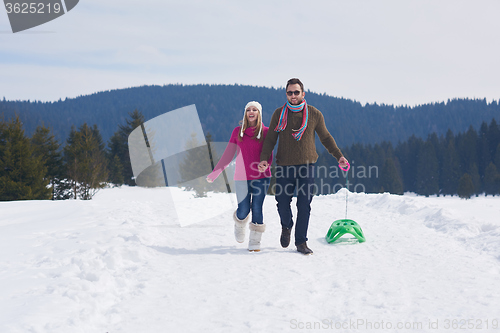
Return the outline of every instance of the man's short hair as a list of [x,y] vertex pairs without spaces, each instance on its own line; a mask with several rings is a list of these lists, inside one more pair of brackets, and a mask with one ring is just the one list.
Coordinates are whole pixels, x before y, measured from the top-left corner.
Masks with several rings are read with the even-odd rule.
[[286,90],[287,89],[289,85],[298,84],[301,88],[302,92],[304,92],[304,90],[303,83],[297,78],[293,78],[289,80],[288,81],[286,86]]

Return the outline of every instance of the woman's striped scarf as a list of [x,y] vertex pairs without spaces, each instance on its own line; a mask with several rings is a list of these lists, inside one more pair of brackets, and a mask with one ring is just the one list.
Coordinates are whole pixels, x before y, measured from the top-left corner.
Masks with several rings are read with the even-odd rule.
[[283,107],[281,112],[279,121],[275,129],[276,132],[280,132],[284,130],[287,126],[287,122],[288,110],[290,110],[293,112],[299,112],[304,110],[303,117],[303,121],[301,127],[297,130],[292,129],[293,133],[292,136],[298,141],[300,140],[307,126],[308,120],[308,112],[307,103],[305,98],[302,103],[298,105],[291,105],[288,101]]

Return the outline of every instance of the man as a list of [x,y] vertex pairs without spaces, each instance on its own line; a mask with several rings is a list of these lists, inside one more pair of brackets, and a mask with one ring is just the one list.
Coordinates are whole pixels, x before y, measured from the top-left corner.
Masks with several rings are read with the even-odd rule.
[[283,248],[289,247],[291,231],[294,224],[292,218],[291,201],[295,191],[297,196],[297,215],[295,229],[295,243],[298,252],[305,254],[312,254],[313,252],[307,245],[307,235],[310,213],[310,204],[314,195],[314,164],[318,158],[315,146],[315,133],[317,133],[321,142],[329,152],[337,159],[340,166],[346,169],[348,162],[343,156],[334,139],[326,128],[322,113],[314,107],[307,104],[303,85],[299,79],[293,78],[288,81],[286,86],[287,102],[284,106],[275,110],[272,116],[268,133],[265,139],[260,157],[259,171],[264,172],[268,166],[267,161],[273,150],[279,137],[279,142],[276,157],[276,187],[275,196],[282,227],[282,231],[280,241]]

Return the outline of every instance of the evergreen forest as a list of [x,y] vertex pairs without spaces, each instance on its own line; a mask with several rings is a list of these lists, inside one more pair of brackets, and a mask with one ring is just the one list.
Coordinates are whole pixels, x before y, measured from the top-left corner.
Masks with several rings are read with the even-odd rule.
[[341,150],[351,164],[351,169],[347,174],[336,167],[335,159],[324,150],[317,161],[318,168],[316,181],[322,195],[338,191],[340,185],[345,185],[346,175],[349,182],[349,190],[357,192],[402,194],[406,192],[413,192],[422,195],[456,195],[466,198],[483,193],[487,195],[495,195],[500,193],[500,129],[495,119],[488,124],[484,121],[478,130],[470,126],[467,131],[454,134],[449,129],[445,135],[430,134],[425,140],[412,135],[406,140],[395,145],[386,141],[375,144],[354,144]]
[[[272,111],[284,103],[284,89],[242,86],[208,85],[184,86],[180,85],[148,86],[99,93],[58,102],[0,101],[0,200],[49,200],[78,199],[89,200],[100,189],[107,186],[135,185],[128,151],[128,136],[137,127],[160,114],[190,104],[196,104],[203,129],[211,138],[206,141],[225,141],[242,117],[244,104],[249,100],[259,100],[264,108],[264,122],[268,124]],[[483,193],[487,195],[500,194],[500,128],[495,119],[500,114],[497,102],[488,103],[484,100],[451,100],[446,103],[429,104],[415,107],[361,104],[350,100],[307,92],[306,99],[324,113],[327,126],[351,164],[351,169],[347,174],[339,169],[334,158],[318,145],[319,158],[316,164],[316,182],[319,194],[334,193],[347,184],[350,191],[373,193],[389,192],[396,194],[411,192],[423,195],[458,195],[464,199]]]
[[[146,86],[100,92],[89,95],[52,102],[0,100],[0,115],[7,119],[19,116],[27,135],[31,136],[38,126],[43,125],[51,129],[54,136],[60,143],[67,139],[72,126],[79,127],[85,123],[96,124],[105,143],[115,134],[117,124],[123,124],[131,111],[140,110],[146,121],[165,113],[195,103],[204,133],[211,133],[215,142],[227,140],[234,128],[242,118],[244,105],[249,101],[259,101],[263,107],[263,122],[268,125],[274,110],[286,103],[285,89],[238,85],[193,85],[171,84],[162,86]],[[411,134],[424,139],[430,134],[445,135],[449,128],[453,133],[464,132],[471,126],[477,129],[483,121],[489,123],[493,118],[500,119],[500,106],[496,100],[489,103],[484,99],[454,99],[443,102],[425,104],[411,107],[380,104],[364,104],[351,100],[308,91],[306,81],[305,86],[307,103],[316,107],[324,114],[326,125],[340,146],[345,146],[358,143],[373,144],[385,141],[395,144],[407,140]]]

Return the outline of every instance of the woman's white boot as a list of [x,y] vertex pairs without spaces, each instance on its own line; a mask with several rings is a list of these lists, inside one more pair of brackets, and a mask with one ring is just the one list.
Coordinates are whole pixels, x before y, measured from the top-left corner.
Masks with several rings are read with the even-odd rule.
[[243,243],[245,239],[245,234],[246,224],[249,218],[250,214],[248,214],[246,218],[242,220],[239,220],[237,216],[235,211],[233,215],[233,218],[235,222],[234,231],[235,238],[238,243]]
[[250,233],[248,250],[252,252],[258,252],[260,251],[260,247],[261,239],[262,235],[265,230],[266,226],[265,224],[260,224],[250,223],[249,225]]

